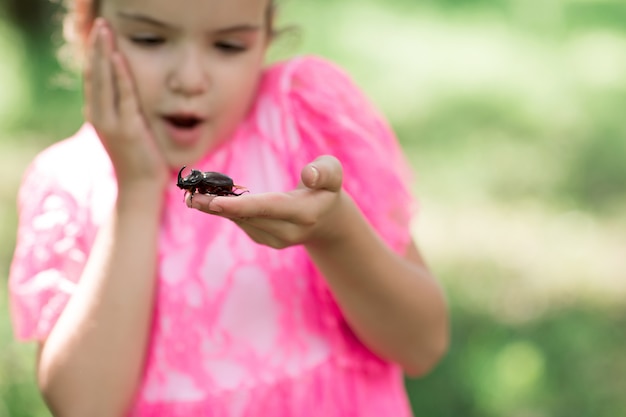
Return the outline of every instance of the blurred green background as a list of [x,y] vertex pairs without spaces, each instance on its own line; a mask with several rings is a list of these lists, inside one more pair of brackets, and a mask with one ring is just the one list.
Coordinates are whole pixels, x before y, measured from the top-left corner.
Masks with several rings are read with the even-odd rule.
[[[436,370],[425,378],[406,380],[416,417],[613,417],[626,415],[626,121],[626,3],[622,0],[283,0],[280,21],[298,29],[284,35],[272,49],[272,60],[307,52],[322,54],[345,67],[391,120],[416,173],[415,192],[421,202],[421,213],[414,225],[415,237],[448,294],[453,322],[452,349]],[[11,332],[5,283],[15,240],[16,223],[15,196],[24,167],[40,149],[74,132],[81,123],[81,79],[61,67],[54,56],[60,43],[58,4],[37,0],[0,0],[0,280],[0,417],[49,417],[37,393],[33,375],[34,346],[15,343]]]

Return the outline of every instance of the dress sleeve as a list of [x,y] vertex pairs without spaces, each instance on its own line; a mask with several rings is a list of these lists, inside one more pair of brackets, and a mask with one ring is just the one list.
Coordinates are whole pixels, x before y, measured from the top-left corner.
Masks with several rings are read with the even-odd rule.
[[402,254],[411,240],[409,224],[418,207],[410,189],[412,174],[395,135],[385,119],[344,71],[324,60],[313,56],[298,59],[291,73],[289,89],[291,112],[299,138],[300,153],[309,161],[323,154],[332,154],[341,161],[344,171],[344,188],[352,197],[368,220],[390,247]]
[[18,210],[19,216],[16,246],[11,266],[9,280],[9,293],[12,319],[15,337],[20,340],[45,340],[67,302],[83,269],[86,259],[84,240],[85,222],[81,221],[78,206],[72,194],[58,186],[50,173],[35,160],[25,174],[18,195]]

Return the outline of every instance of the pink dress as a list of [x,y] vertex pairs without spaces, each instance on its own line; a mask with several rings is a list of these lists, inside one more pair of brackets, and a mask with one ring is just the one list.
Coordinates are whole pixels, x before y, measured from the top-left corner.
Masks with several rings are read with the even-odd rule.
[[[277,250],[255,244],[232,222],[187,208],[173,178],[167,193],[159,241],[157,291],[151,339],[142,383],[129,417],[281,416],[401,417],[411,415],[400,367],[376,356],[353,335],[324,281],[301,246]],[[302,167],[320,154],[334,154],[344,165],[344,186],[386,242],[401,254],[410,242],[409,223],[415,207],[408,188],[409,171],[396,140],[385,121],[341,70],[320,58],[300,57],[270,66],[264,73],[256,102],[235,136],[192,167],[226,173],[254,193],[294,189]],[[17,245],[10,273],[11,310],[16,337],[22,340],[44,340],[68,300],[83,269],[99,225],[107,218],[116,195],[116,184],[111,164],[92,128],[85,124],[77,134],[48,148],[37,157],[25,175],[19,197],[20,216]]]

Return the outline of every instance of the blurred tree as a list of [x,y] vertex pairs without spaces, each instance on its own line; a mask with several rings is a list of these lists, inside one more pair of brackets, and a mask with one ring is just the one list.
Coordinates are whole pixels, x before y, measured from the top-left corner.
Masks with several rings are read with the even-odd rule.
[[9,21],[22,31],[28,37],[38,39],[49,39],[56,27],[56,21],[50,17],[55,15],[60,6],[57,1],[25,0],[2,0]]

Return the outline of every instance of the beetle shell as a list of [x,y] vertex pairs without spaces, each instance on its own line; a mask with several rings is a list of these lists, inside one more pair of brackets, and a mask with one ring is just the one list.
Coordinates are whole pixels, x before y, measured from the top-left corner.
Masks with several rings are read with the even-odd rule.
[[[220,196],[238,196],[247,191],[245,188],[234,184],[233,179],[222,173],[210,171],[204,172],[195,169],[191,169],[191,173],[183,178],[181,173],[187,166],[183,166],[179,172],[178,177],[177,186],[181,189],[188,191],[193,196],[196,192],[202,194],[208,194]],[[234,190],[243,190],[237,194]]]

